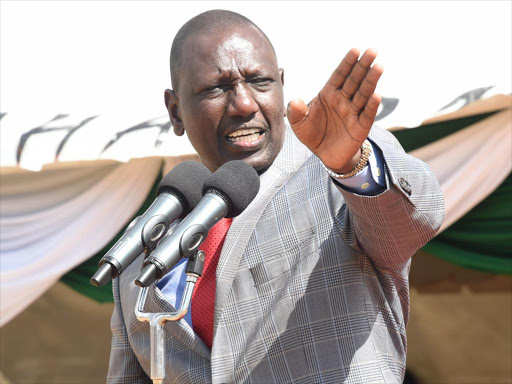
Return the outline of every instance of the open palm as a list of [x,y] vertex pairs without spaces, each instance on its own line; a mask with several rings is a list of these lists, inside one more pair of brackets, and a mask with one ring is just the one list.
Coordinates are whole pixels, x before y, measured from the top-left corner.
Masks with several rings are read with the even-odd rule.
[[376,57],[376,51],[368,49],[358,61],[360,50],[351,49],[333,73],[326,84],[317,96],[307,105],[301,100],[294,100],[289,103],[287,115],[292,128],[299,139],[329,168],[338,173],[346,173],[353,169],[359,158],[361,145],[367,137],[374,121],[380,102],[380,97],[374,93],[378,81],[383,72],[383,68],[377,64],[371,67]]

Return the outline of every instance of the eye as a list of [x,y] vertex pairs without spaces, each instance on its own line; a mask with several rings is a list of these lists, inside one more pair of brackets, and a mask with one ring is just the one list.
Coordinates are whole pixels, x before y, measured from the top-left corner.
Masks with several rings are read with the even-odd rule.
[[246,80],[250,83],[257,84],[255,85],[262,86],[266,86],[270,85],[273,81],[271,78],[261,77],[257,77]]
[[232,86],[228,84],[215,84],[217,85],[213,85],[204,89],[205,92],[211,93],[226,92]]
[[217,90],[222,87],[220,86],[222,85],[217,84],[219,85],[215,85],[205,88],[204,91],[212,91]]

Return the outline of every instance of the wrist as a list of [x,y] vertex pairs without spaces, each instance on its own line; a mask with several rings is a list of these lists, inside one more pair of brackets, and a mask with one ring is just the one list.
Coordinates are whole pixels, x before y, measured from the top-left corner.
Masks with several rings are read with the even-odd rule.
[[362,149],[360,147],[355,154],[349,162],[344,166],[340,168],[328,168],[335,173],[340,174],[347,174],[351,172],[357,165],[361,157],[362,153]]
[[340,173],[328,168],[322,162],[322,164],[329,175],[330,176],[336,179],[345,179],[356,175],[360,172],[367,166],[369,158],[372,152],[371,146],[370,142],[366,139],[363,143],[360,149],[360,155],[358,160],[355,166],[347,173]]

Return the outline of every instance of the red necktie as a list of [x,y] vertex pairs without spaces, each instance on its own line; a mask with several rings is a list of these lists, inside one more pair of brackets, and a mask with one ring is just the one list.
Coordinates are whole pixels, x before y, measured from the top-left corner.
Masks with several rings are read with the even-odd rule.
[[232,218],[226,219],[220,221],[210,230],[206,239],[200,247],[206,254],[205,262],[202,276],[196,284],[192,299],[192,321],[194,330],[211,350],[213,333],[213,321],[216,285],[216,270],[224,241],[228,230],[232,222]]

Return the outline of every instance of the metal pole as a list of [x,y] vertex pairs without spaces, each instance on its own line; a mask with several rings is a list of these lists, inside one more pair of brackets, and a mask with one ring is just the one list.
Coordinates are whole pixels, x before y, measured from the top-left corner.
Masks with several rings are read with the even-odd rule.
[[165,333],[164,326],[167,321],[177,321],[181,319],[185,316],[189,309],[196,282],[201,275],[205,259],[205,255],[203,251],[199,251],[191,258],[188,263],[191,267],[187,269],[187,274],[186,283],[179,309],[175,312],[167,313],[150,313],[144,312],[149,286],[140,289],[135,310],[135,314],[138,320],[142,322],[149,322],[150,328],[150,343],[151,379],[154,384],[162,384],[165,377]]

